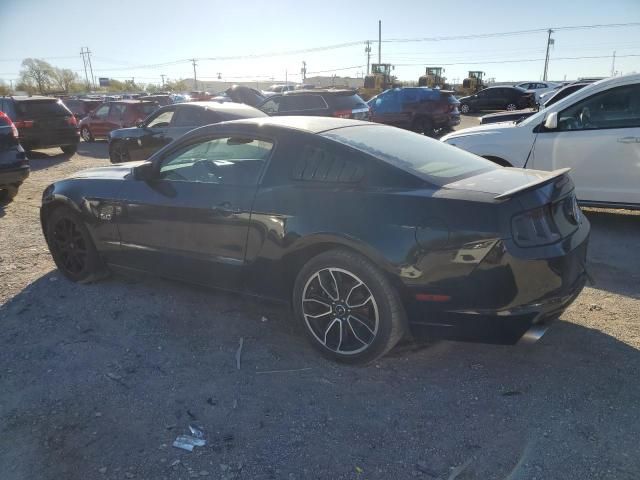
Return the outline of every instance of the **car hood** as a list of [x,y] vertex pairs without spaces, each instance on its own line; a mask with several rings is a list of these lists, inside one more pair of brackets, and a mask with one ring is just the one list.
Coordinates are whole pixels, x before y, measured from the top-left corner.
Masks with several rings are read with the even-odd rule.
[[446,189],[464,190],[480,192],[496,195],[503,194],[507,192],[554,176],[553,172],[515,168],[499,167],[486,172],[463,179],[443,186]]
[[135,136],[141,129],[137,127],[129,127],[112,130],[109,134],[109,138],[119,138]]
[[498,134],[516,127],[515,122],[511,121],[507,122],[500,122],[487,124],[474,127],[466,128],[462,130],[456,131],[442,137],[441,140],[446,141],[450,139],[473,135],[493,135]]
[[135,162],[127,162],[126,164],[92,168],[80,171],[75,173],[67,178],[74,179],[102,179],[117,180],[126,178],[127,176],[131,174],[133,168],[145,162],[146,161],[139,161]]

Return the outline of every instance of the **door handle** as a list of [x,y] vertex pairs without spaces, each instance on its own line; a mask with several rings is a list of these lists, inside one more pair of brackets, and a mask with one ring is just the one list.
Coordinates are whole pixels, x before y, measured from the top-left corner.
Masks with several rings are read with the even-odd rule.
[[619,143],[640,143],[640,137],[621,137],[623,138],[618,138],[617,141]]
[[241,213],[241,209],[233,207],[230,201],[225,201],[213,206],[212,210],[215,214],[224,216],[228,216]]

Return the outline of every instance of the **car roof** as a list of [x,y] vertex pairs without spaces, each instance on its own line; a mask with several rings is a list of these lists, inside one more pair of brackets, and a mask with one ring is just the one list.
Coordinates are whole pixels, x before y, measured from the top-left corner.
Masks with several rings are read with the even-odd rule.
[[336,95],[340,95],[357,94],[356,90],[352,89],[317,89],[305,89],[293,90],[287,91],[282,93],[282,95],[290,96],[294,96],[304,94],[315,94]]
[[270,116],[228,121],[204,127],[213,129],[217,126],[228,125],[242,125],[262,127],[267,126],[288,130],[296,130],[316,134],[331,130],[348,127],[357,126],[378,126],[382,127],[384,125],[363,121],[337,118],[331,117],[309,116],[285,116],[271,117]]
[[257,112],[262,113],[260,110],[245,104],[230,102],[206,101],[196,101],[165,106],[164,108],[174,106],[182,108],[194,106],[220,112],[240,115],[256,113]]
[[45,100],[50,101],[54,101],[56,102],[60,99],[53,97],[39,95],[29,96],[19,95],[21,96],[14,96],[10,97],[17,101],[41,101]]

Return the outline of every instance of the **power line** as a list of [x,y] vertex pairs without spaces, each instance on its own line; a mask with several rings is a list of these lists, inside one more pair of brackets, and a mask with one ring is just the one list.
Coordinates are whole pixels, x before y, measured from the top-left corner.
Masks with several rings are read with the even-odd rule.
[[[449,63],[440,63],[440,65],[445,66],[465,65],[482,64],[520,63],[544,61],[544,58],[537,58],[535,59],[522,59],[491,61],[480,61],[473,62],[473,61]],[[601,59],[605,58],[610,59],[612,55],[600,55],[598,56],[588,56],[566,57],[554,57],[554,60],[570,60],[593,59]],[[419,63],[414,63],[394,64],[397,66],[419,66],[424,65],[424,61]],[[640,54],[629,54],[625,55],[617,55],[616,58],[631,57],[640,57]]]

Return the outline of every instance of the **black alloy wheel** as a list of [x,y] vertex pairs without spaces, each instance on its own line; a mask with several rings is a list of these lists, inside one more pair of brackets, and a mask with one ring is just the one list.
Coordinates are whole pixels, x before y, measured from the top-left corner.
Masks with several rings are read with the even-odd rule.
[[94,138],[89,129],[86,125],[81,128],[81,135],[82,139],[86,142],[93,142]]
[[401,339],[405,330],[405,313],[397,294],[382,272],[364,257],[348,250],[331,250],[311,259],[299,273],[294,290],[294,308],[296,315],[301,321],[312,344],[329,358],[347,363],[368,363],[384,355]]
[[86,283],[97,280],[105,275],[106,270],[87,229],[78,214],[65,207],[60,207],[55,209],[46,222],[46,238],[53,258],[58,268],[66,277],[75,282]]

